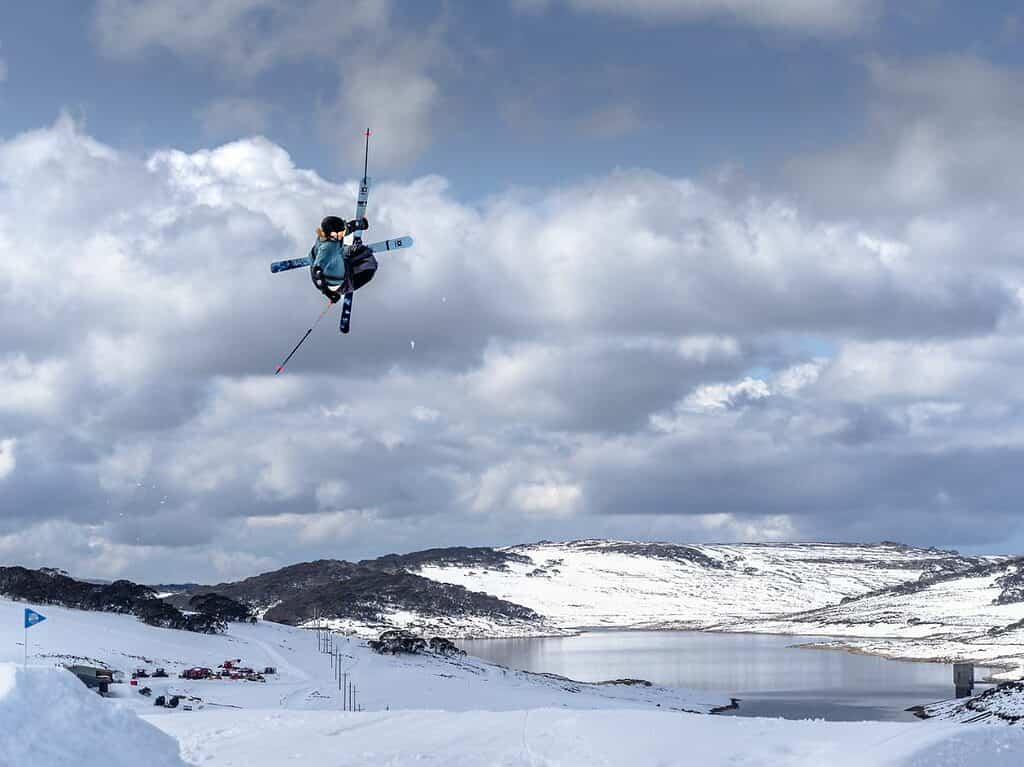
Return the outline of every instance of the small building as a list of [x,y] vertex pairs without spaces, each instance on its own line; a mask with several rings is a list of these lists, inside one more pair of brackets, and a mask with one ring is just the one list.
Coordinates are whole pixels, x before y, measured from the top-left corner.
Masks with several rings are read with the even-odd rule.
[[109,669],[82,665],[67,665],[63,667],[72,673],[91,689],[95,689],[102,695],[109,693],[109,685],[116,682],[115,672]]
[[195,667],[184,670],[181,674],[181,678],[193,680],[198,680],[207,679],[213,676],[213,672],[212,669],[204,667]]

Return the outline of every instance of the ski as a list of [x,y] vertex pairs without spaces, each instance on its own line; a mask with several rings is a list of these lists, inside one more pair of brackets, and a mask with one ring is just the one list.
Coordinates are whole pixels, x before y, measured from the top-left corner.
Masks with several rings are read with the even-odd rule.
[[274,262],[270,265],[271,272],[276,273],[293,269],[310,266],[312,262],[312,258],[308,256],[307,257],[290,259]]
[[[369,138],[371,133],[368,127],[365,134],[364,170],[359,189],[355,215],[355,221],[362,221],[365,217],[371,180],[368,176],[368,158]],[[339,328],[341,334],[347,334],[350,329],[350,322],[354,296],[354,292],[347,292],[344,296]],[[361,230],[357,230],[354,234],[351,249],[362,245]]]
[[[406,236],[373,243],[367,246],[374,254],[412,247],[414,240],[411,236]],[[301,258],[289,259],[271,263],[271,272],[276,273],[309,266],[312,262],[311,256]]]
[[346,293],[342,300],[342,307],[339,325],[339,329],[341,333],[346,334],[349,332],[353,299],[354,293]]
[[411,236],[405,236],[391,239],[379,242],[373,243],[368,246],[374,253],[396,250],[411,247],[414,241]]

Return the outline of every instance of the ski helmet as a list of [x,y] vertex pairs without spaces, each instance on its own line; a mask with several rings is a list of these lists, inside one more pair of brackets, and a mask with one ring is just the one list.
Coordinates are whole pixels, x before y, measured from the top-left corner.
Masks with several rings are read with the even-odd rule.
[[324,218],[321,223],[320,228],[326,238],[337,232],[344,233],[346,228],[345,222],[341,217],[331,215]]

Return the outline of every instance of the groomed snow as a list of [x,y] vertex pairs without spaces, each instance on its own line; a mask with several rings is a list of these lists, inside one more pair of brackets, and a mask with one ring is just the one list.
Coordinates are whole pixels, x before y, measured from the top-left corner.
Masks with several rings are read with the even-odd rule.
[[418,711],[362,714],[262,712],[202,712],[190,717],[162,717],[151,720],[181,741],[183,757],[201,766],[266,767],[304,763],[336,767],[383,765],[390,767],[421,767],[425,764],[464,767],[499,765],[503,767],[647,767],[761,767],[1020,767],[1024,758],[1024,730],[1013,728],[981,728],[943,723],[838,723],[737,718],[636,711],[574,711],[539,709],[503,712],[464,712]]
[[0,765],[7,767],[36,765],[44,767],[183,767],[177,741],[141,719],[128,709],[114,705],[90,691],[69,672],[60,669],[31,667],[24,669],[12,663],[0,663]]

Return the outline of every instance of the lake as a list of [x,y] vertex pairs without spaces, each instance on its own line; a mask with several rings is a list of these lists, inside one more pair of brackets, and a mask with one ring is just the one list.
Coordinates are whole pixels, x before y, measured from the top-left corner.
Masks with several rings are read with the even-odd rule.
[[[897,661],[833,650],[801,649],[792,645],[828,638],[682,631],[592,631],[573,637],[471,640],[457,642],[467,653],[515,669],[558,674],[579,681],[600,681],[619,678],[640,678],[665,686],[717,690],[742,700],[732,715],[795,718],[821,718],[834,721],[884,720],[914,720],[907,707],[954,697],[951,666],[947,664]],[[978,666],[975,678],[986,676],[991,670]]]

